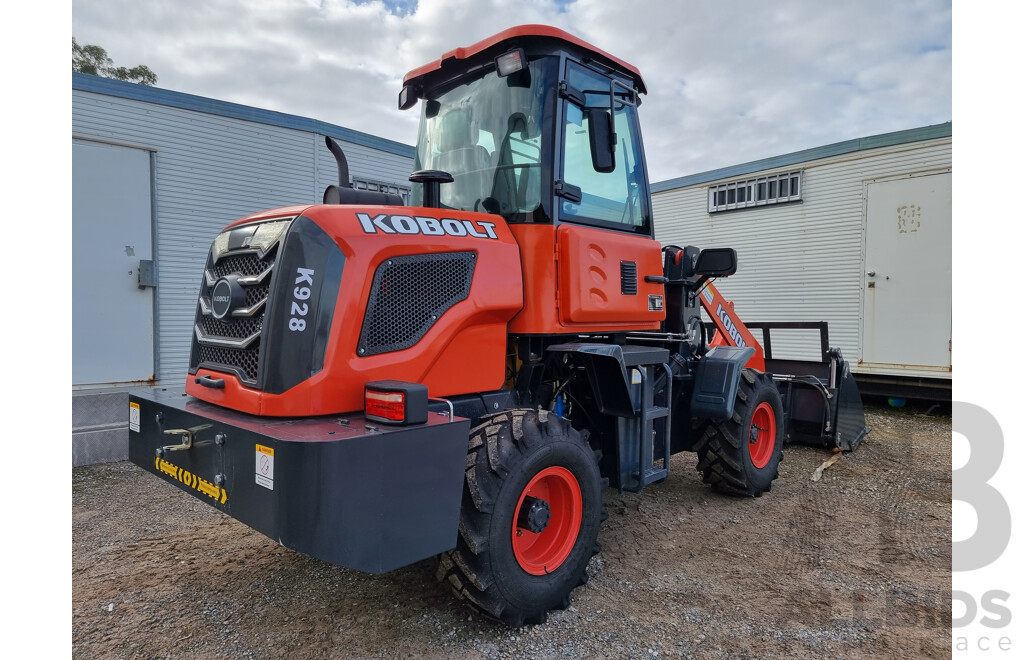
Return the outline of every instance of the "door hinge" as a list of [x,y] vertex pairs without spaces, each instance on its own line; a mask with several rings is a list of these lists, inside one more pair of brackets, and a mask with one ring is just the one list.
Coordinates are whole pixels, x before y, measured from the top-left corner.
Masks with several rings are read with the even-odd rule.
[[586,98],[584,93],[568,85],[567,81],[563,80],[559,82],[558,89],[558,95],[569,100],[581,108],[586,107]]

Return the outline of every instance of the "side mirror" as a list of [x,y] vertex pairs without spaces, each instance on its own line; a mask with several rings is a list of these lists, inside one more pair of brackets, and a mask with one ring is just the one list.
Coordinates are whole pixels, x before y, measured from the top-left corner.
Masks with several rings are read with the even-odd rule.
[[595,171],[601,173],[609,173],[615,170],[614,143],[611,113],[607,110],[592,108],[585,111],[590,143],[592,165]]
[[736,251],[732,248],[713,248],[701,250],[694,266],[694,272],[703,278],[718,277],[726,277],[736,273],[738,262]]

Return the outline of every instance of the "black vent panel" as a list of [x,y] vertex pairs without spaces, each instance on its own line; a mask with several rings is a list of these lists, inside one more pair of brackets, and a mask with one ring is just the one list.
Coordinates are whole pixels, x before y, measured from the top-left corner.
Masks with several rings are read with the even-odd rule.
[[621,295],[636,295],[638,291],[637,270],[637,266],[636,262],[626,261],[620,261],[621,288]]
[[380,265],[375,274],[357,349],[361,357],[407,349],[416,344],[448,309],[468,297],[475,268],[476,254],[472,252],[415,255],[392,258]]

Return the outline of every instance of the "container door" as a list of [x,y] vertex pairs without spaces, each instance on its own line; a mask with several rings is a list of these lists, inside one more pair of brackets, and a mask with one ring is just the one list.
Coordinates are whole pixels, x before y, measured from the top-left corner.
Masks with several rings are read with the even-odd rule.
[[72,233],[73,237],[72,292],[72,377],[74,386],[118,384],[146,381],[154,378],[154,312],[152,288],[139,288],[139,262],[152,260],[152,223],[150,151],[73,139]]
[[952,313],[951,258],[951,173],[943,173],[868,183],[867,188],[867,209],[863,312],[863,362],[876,365],[926,367],[947,371],[951,365],[951,321]]

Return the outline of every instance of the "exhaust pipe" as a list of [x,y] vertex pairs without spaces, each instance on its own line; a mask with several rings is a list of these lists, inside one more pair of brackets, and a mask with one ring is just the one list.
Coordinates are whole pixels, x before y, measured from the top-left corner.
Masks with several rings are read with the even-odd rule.
[[326,147],[331,151],[334,156],[337,163],[339,186],[343,188],[351,188],[347,160],[340,146],[329,136],[325,136]]
[[323,203],[336,205],[341,204],[357,204],[369,206],[403,206],[405,202],[401,196],[395,194],[354,188],[349,178],[349,170],[347,160],[339,144],[329,136],[325,136],[325,142],[327,147],[335,157],[338,169],[338,185],[328,185],[323,194]]

